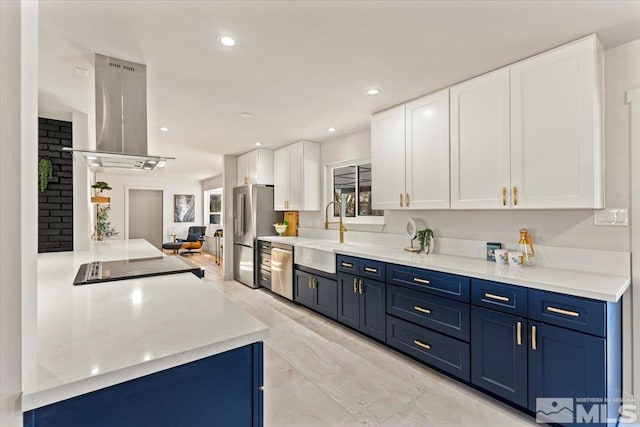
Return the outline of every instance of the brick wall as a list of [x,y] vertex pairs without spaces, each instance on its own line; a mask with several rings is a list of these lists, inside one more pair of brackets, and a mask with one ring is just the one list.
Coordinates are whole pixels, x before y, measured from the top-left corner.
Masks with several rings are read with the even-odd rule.
[[72,122],[39,118],[39,159],[48,159],[52,162],[53,176],[49,181],[47,189],[41,192],[38,185],[39,207],[38,253],[49,252],[73,251],[73,163],[72,154],[61,151],[62,147],[72,147]]

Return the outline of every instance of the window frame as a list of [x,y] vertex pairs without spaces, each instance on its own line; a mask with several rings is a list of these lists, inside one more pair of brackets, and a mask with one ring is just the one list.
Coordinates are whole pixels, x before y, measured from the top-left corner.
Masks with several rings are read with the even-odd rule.
[[[345,206],[342,207],[343,219],[343,223],[348,224],[377,224],[384,225],[385,221],[384,210],[382,216],[361,216],[358,214],[359,188],[359,177],[358,166],[371,163],[371,158],[358,158],[330,163],[325,165],[324,170],[324,202],[325,210],[328,203],[334,200],[334,169],[350,166],[355,166],[357,171],[356,196],[356,217],[348,217],[344,216]],[[333,207],[329,209],[328,221],[338,221],[339,217],[334,215]]]
[[[223,188],[215,188],[217,189],[205,190],[205,201],[204,206],[206,222],[207,227],[215,224],[210,223],[210,217],[212,214],[216,214],[220,216],[220,224],[216,225],[222,226],[224,220],[223,215]],[[210,211],[210,199],[212,195],[220,195],[220,207],[221,211]]]

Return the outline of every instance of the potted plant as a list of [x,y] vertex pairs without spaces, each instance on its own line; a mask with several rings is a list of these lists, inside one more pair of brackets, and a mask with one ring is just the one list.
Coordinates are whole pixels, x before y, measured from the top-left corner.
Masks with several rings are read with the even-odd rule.
[[424,252],[429,255],[433,242],[434,233],[431,229],[427,228],[417,232],[417,238],[420,245],[420,249],[419,253]]
[[101,241],[105,238],[109,238],[117,236],[119,234],[114,227],[112,227],[108,217],[109,217],[110,205],[98,205],[96,219],[97,217],[95,232],[95,240]]
[[106,191],[113,189],[105,181],[99,181],[94,184],[90,187],[94,190],[94,194],[92,197],[92,202],[100,204],[101,203],[109,203],[110,199]]

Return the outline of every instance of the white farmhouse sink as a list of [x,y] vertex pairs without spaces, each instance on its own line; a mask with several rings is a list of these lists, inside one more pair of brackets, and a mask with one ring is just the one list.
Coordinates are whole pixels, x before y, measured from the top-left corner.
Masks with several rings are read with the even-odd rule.
[[336,261],[335,250],[347,246],[354,246],[349,244],[342,244],[335,242],[318,241],[320,242],[314,242],[295,245],[294,252],[294,262],[299,265],[318,270],[332,274],[336,274]]

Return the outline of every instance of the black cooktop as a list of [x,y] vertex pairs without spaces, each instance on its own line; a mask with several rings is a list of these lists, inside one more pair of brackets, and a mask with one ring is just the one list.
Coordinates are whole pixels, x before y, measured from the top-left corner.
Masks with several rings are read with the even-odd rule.
[[96,261],[81,265],[75,278],[73,283],[75,286],[96,283],[130,279],[182,273],[190,272],[200,278],[204,277],[204,270],[198,267],[194,267],[177,257],[153,257],[151,258],[144,258],[110,261]]

